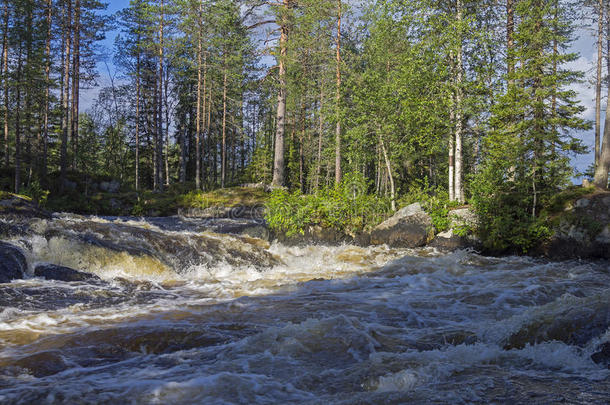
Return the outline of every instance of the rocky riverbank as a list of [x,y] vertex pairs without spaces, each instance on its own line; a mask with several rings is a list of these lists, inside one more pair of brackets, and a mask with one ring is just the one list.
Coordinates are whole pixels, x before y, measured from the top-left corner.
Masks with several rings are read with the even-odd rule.
[[[96,255],[103,255],[106,261],[121,261],[127,257],[129,262],[137,266],[137,262],[155,263],[160,273],[171,267],[179,268],[195,257],[211,264],[228,257],[236,261],[268,264],[275,260],[264,251],[267,242],[276,239],[290,245],[321,244],[334,245],[347,243],[363,246],[386,245],[392,248],[416,248],[428,246],[447,251],[468,248],[483,250],[477,236],[477,216],[467,207],[449,211],[449,229],[440,232],[434,228],[432,219],[419,203],[411,204],[399,210],[391,217],[368,232],[355,235],[345,235],[333,229],[314,225],[307,227],[303,235],[291,236],[275,235],[266,227],[260,207],[214,208],[197,213],[193,212],[171,220],[155,219],[150,222],[162,229],[177,232],[196,229],[201,235],[189,235],[175,239],[180,246],[167,246],[163,244],[164,236],[162,231],[132,224],[137,219],[94,219],[87,217],[54,215],[37,207],[26,199],[16,196],[0,200],[0,252],[0,283],[23,277],[29,269],[21,241],[37,236],[48,249],[60,252],[64,245],[73,243],[74,250],[81,252],[79,256],[65,257],[62,263],[54,263],[52,269],[46,263],[28,271],[42,277],[54,277],[64,280],[80,280],[94,278],[92,274],[83,274],[77,270],[82,262],[87,260],[87,267],[95,266]],[[551,218],[553,232],[551,237],[543,241],[531,253],[553,259],[610,259],[610,192],[597,191],[567,203],[563,209]],[[244,250],[242,242],[233,244],[228,240],[215,238],[214,234],[230,234],[253,248]],[[26,250],[46,249],[40,246],[25,246]]]
[[[277,236],[285,243],[304,244],[315,242],[328,244],[351,243],[363,246],[386,244],[398,248],[415,248],[429,246],[445,251],[469,248],[487,253],[477,237],[478,220],[476,215],[468,206],[448,212],[449,228],[440,232],[434,228],[432,218],[418,202],[398,210],[393,216],[368,232],[353,236],[342,234],[333,229],[311,226],[306,229],[304,234],[286,238],[281,235]],[[567,201],[561,211],[549,216],[549,223],[552,233],[548,239],[542,240],[529,254],[558,260],[578,258],[587,259],[610,259],[610,191],[596,191],[571,201]]]

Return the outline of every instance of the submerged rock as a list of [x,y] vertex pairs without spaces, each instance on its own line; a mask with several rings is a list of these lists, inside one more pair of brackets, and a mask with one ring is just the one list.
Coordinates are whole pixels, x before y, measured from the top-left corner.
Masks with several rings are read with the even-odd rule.
[[560,341],[570,345],[583,346],[606,331],[610,325],[610,308],[608,304],[609,293],[605,292],[600,294],[582,298],[566,295],[548,304],[534,308],[513,318],[519,326],[506,338],[504,349],[522,348],[526,346],[548,341]]
[[591,358],[595,363],[605,365],[610,369],[610,342],[606,342],[599,346],[594,354],[591,355]]
[[34,274],[38,277],[42,277],[48,280],[54,280],[70,282],[81,281],[100,281],[99,277],[93,274],[79,271],[68,267],[51,264],[44,264],[36,266]]
[[19,248],[10,244],[0,241],[0,283],[7,283],[13,280],[23,278],[24,275],[27,269],[27,262],[25,257]]
[[425,245],[434,237],[434,227],[430,216],[424,211],[419,203],[415,203],[403,208],[395,213],[391,218],[374,228],[371,234],[371,244],[376,245],[386,244],[392,247],[411,248],[420,247]]

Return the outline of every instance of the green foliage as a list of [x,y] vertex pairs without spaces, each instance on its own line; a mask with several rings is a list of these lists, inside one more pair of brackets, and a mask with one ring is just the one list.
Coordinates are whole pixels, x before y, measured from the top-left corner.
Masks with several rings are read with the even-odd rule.
[[542,214],[545,215],[551,215],[561,213],[578,199],[595,192],[595,187],[587,187],[573,186],[551,196],[546,207]]
[[574,98],[574,91],[565,89],[580,79],[581,74],[565,68],[565,64],[574,60],[577,55],[564,52],[571,40],[571,24],[568,9],[557,9],[554,1],[523,0],[517,3],[515,10],[518,22],[515,32],[515,45],[510,55],[520,62],[508,78],[507,90],[498,100],[492,111],[491,124],[493,128],[483,143],[485,154],[481,169],[472,182],[473,199],[476,211],[480,218],[479,235],[485,247],[495,252],[518,249],[524,254],[551,234],[550,224],[544,213],[558,209],[562,202],[554,197],[565,188],[572,173],[569,163],[569,153],[582,153],[584,149],[579,139],[571,135],[571,131],[587,129],[590,124],[579,116],[584,109]]
[[551,232],[548,222],[543,218],[532,215],[532,196],[526,190],[508,189],[501,184],[482,181],[485,177],[483,175],[478,177],[479,181],[473,182],[473,203],[480,222],[477,233],[485,248],[495,253],[503,253],[509,250],[516,250],[522,253],[526,253],[541,241],[550,236]]
[[266,220],[269,227],[274,231],[290,237],[299,234],[304,235],[308,226],[319,225],[325,228],[330,228],[348,235],[354,235],[381,222],[390,211],[390,201],[386,198],[380,198],[368,193],[369,184],[361,174],[346,174],[339,186],[325,188],[314,194],[304,195],[297,191],[292,193],[282,189],[277,189],[273,191],[267,205]]
[[50,191],[43,189],[38,181],[34,180],[24,191],[23,189],[23,194],[31,198],[33,203],[38,207],[44,208],[46,206],[48,198]]
[[458,202],[449,200],[448,192],[444,189],[439,187],[433,188],[428,185],[427,178],[423,183],[410,189],[408,193],[399,200],[399,205],[404,206],[418,202],[421,204],[423,209],[431,216],[433,224],[437,232],[442,232],[447,230],[451,222],[449,215],[451,209],[460,206]]

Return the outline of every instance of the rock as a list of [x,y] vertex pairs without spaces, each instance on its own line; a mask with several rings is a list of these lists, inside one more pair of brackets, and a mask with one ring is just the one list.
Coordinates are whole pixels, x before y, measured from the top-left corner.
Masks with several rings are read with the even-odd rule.
[[223,219],[227,218],[234,219],[259,219],[264,218],[264,207],[262,206],[237,205],[233,207],[213,206],[203,209],[195,208],[183,209],[179,209],[178,216],[187,218],[208,219]]
[[30,200],[19,196],[14,195],[7,198],[0,200],[0,215],[5,219],[9,217],[30,218],[38,218],[51,219],[51,213],[39,208]]
[[419,203],[415,203],[403,208],[395,213],[394,216],[376,227],[371,233],[371,244],[375,245],[386,244],[392,247],[412,248],[426,245],[434,236],[434,229],[431,218],[427,213],[425,213]]
[[38,277],[42,277],[48,280],[54,280],[70,282],[81,281],[97,281],[101,280],[99,277],[93,274],[75,270],[71,268],[52,264],[42,264],[35,267],[34,275]]
[[574,203],[573,209],[561,213],[554,228],[552,237],[539,247],[537,253],[556,259],[575,258],[601,258],[610,259],[610,192],[598,192],[581,198]]
[[67,179],[64,179],[63,181],[63,185],[65,189],[72,190],[76,190],[78,185],[76,182],[71,181]]
[[606,342],[601,345],[597,348],[595,353],[591,355],[591,358],[595,363],[605,365],[610,369],[610,342]]
[[466,227],[473,230],[478,226],[478,218],[474,211],[469,208],[462,208],[460,209],[456,209],[449,212],[450,226],[451,229],[454,229],[462,227]]
[[453,229],[449,229],[448,231],[442,232],[436,235],[432,242],[431,241],[430,246],[445,251],[451,251],[459,249],[468,247],[467,243],[466,238],[459,236],[455,234]]
[[27,269],[27,261],[20,249],[10,244],[0,241],[0,283],[8,283],[16,279],[22,279]]
[[250,183],[242,184],[241,187],[244,188],[258,189],[263,190],[266,192],[270,192],[271,190],[271,186],[262,182],[258,182],[260,183]]
[[100,190],[110,193],[116,193],[120,190],[121,185],[118,181],[114,180],[107,182],[101,182],[99,186]]
[[239,235],[246,236],[253,238],[260,239],[268,241],[270,237],[270,233],[267,227],[263,225],[251,225],[253,226],[248,226],[241,230]]
[[367,232],[359,234],[357,234],[354,239],[354,243],[358,246],[365,247],[367,247],[371,245],[371,234]]
[[610,247],[610,224],[609,224],[607,225],[606,225],[603,231],[595,238],[595,242],[600,244],[609,245]]

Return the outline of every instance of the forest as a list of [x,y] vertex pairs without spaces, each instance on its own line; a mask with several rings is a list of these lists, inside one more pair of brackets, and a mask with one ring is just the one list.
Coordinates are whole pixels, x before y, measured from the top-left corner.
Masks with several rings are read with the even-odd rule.
[[[610,80],[610,2],[601,0],[527,0],[133,0],[115,15],[105,12],[107,4],[97,0],[4,0],[0,8],[0,107],[1,189],[64,202],[94,193],[88,186],[103,179],[115,181],[137,198],[145,191],[195,193],[252,183],[264,183],[285,189],[272,195],[283,200],[304,195],[338,199],[356,191],[377,200],[379,210],[392,211],[411,197],[434,198],[445,206],[470,203],[475,207],[489,240],[527,246],[530,240],[543,234],[544,213],[555,195],[568,187],[574,174],[570,159],[588,151],[580,137],[585,131],[595,131],[594,161],[586,175],[597,187],[607,188],[610,165],[610,124],[601,129],[602,102]],[[582,29],[591,32],[596,41],[594,74],[571,70],[570,63],[579,58],[570,46]],[[590,83],[595,88],[596,122],[583,119],[584,105],[574,90],[574,84]],[[111,80],[86,112],[81,107],[84,92],[100,86],[102,75]],[[118,32],[108,61],[102,63],[103,39]]]

